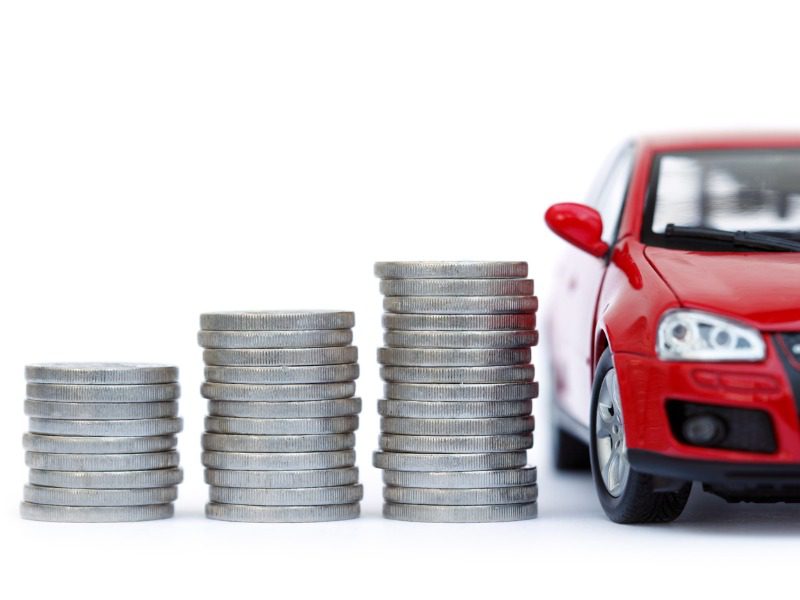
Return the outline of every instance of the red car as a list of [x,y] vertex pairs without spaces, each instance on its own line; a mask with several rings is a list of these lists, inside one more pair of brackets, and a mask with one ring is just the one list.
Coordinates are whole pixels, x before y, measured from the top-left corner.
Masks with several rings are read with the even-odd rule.
[[547,225],[573,246],[563,258],[554,294],[558,304],[545,323],[555,384],[556,461],[559,468],[574,468],[590,462],[599,499],[609,519],[621,523],[669,522],[684,510],[693,482],[730,501],[800,501],[800,135],[639,139],[622,147],[604,169],[586,204],[556,204],[546,212]]

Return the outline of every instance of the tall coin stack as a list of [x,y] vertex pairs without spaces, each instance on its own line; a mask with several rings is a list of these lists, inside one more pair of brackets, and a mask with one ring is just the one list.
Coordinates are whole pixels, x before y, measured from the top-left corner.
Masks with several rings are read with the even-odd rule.
[[112,522],[152,520],[171,517],[174,513],[173,501],[177,498],[177,485],[183,480],[177,450],[177,434],[182,428],[182,421],[178,416],[178,367],[147,364],[113,363],[56,363],[27,365],[26,369],[27,389],[25,412],[30,418],[30,432],[23,437],[30,482],[25,486],[21,514],[24,519],[63,522]]
[[201,316],[199,339],[206,367],[202,394],[208,401],[208,414],[203,442],[203,458],[210,497],[205,514],[212,519],[249,522],[306,522],[341,520],[359,517],[363,491],[355,464],[355,434],[362,401],[354,396],[358,374],[357,348],[352,345],[353,312],[320,311],[212,312]]
[[399,520],[433,522],[481,522],[531,519],[537,515],[536,467],[527,466],[527,450],[533,446],[532,400],[538,393],[530,347],[538,343],[535,314],[538,304],[525,262],[385,262],[374,265],[384,297],[384,345],[378,353],[386,397],[378,402],[381,419],[380,450],[374,454],[374,466],[384,470],[384,517]]

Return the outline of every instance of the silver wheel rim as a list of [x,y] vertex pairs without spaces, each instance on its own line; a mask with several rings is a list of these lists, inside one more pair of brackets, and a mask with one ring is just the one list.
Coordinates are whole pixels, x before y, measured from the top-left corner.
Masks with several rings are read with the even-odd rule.
[[611,496],[616,498],[620,496],[625,488],[630,474],[630,464],[628,460],[624,426],[624,421],[620,398],[619,387],[616,372],[613,368],[606,373],[601,386],[597,406],[595,433],[598,467],[603,482],[606,489]]

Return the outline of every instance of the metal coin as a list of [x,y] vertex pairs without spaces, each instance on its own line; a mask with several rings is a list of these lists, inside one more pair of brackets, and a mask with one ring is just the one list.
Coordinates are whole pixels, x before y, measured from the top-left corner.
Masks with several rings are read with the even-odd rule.
[[461,367],[478,366],[499,366],[524,365],[531,362],[531,350],[527,348],[513,349],[423,349],[401,348],[378,348],[378,362],[383,365],[400,366],[427,366],[434,367],[457,366]]
[[27,451],[25,455],[26,465],[31,468],[47,470],[68,471],[126,471],[170,468],[179,466],[179,455],[177,451],[146,453],[112,454],[78,454],[56,453],[43,453]]
[[514,417],[479,419],[432,419],[383,417],[380,422],[381,432],[405,435],[431,436],[442,435],[467,436],[485,436],[532,432],[534,428],[534,419],[531,415],[527,417]]
[[409,435],[386,434],[380,435],[379,446],[381,450],[395,452],[424,453],[475,453],[508,452],[533,448],[533,438],[531,434],[485,435],[481,436]]
[[118,402],[160,402],[178,399],[180,392],[180,387],[177,383],[140,385],[70,384],[27,383],[27,398],[35,400],[69,402],[99,402],[103,403]]
[[538,307],[538,300],[532,296],[406,296],[404,297],[385,297],[383,301],[383,307],[385,311],[395,313],[432,314],[493,314],[516,313],[534,313]]
[[34,383],[87,384],[110,384],[114,385],[127,384],[135,385],[173,383],[178,381],[178,368],[173,366],[144,363],[44,363],[27,365],[25,371],[27,381]]
[[527,463],[527,451],[516,451],[513,452],[470,453],[453,454],[378,452],[373,453],[373,465],[380,469],[403,471],[475,471],[519,468]]
[[520,365],[516,366],[482,367],[403,367],[385,366],[380,368],[380,375],[383,381],[401,383],[449,383],[453,384],[488,383],[499,383],[532,382],[535,376],[535,368],[531,365]]
[[228,504],[207,503],[206,508],[206,516],[210,519],[229,521],[272,523],[282,522],[289,523],[335,521],[359,518],[360,512],[360,507],[359,503],[321,506],[252,506]]
[[168,468],[164,469],[94,472],[29,469],[29,482],[34,485],[64,488],[120,489],[156,488],[173,486],[183,482],[183,471],[179,468]]
[[374,272],[376,276],[383,279],[426,278],[523,278],[528,276],[528,266],[526,262],[517,261],[513,262],[483,261],[416,261],[394,262],[375,262]]
[[167,451],[177,447],[177,439],[176,435],[152,436],[126,436],[122,437],[102,436],[91,437],[81,436],[71,436],[43,435],[26,432],[23,436],[23,447],[28,451],[62,454],[136,454]]
[[269,385],[239,384],[203,383],[201,387],[201,394],[205,399],[230,401],[279,401],[318,400],[346,398],[354,395],[356,388],[355,383],[347,382],[345,383],[337,383]]
[[286,349],[226,349],[216,350],[208,349],[203,351],[203,360],[207,365],[222,366],[294,366],[354,363],[358,361],[358,349],[354,346],[345,346],[341,347]]
[[417,348],[522,348],[538,345],[538,331],[514,331],[510,330],[499,331],[404,331],[390,330],[384,333],[383,339],[386,346],[394,347]]
[[445,401],[478,400],[489,401],[528,400],[538,396],[538,383],[484,384],[422,384],[388,383],[385,386],[385,396],[390,399],[426,401],[426,400]]
[[351,433],[312,435],[236,435],[212,433],[204,433],[202,437],[202,446],[204,450],[224,452],[280,453],[297,452],[326,452],[352,449],[355,444],[355,436]]
[[40,521],[63,522],[128,522],[152,520],[169,518],[174,515],[174,504],[157,504],[141,506],[109,507],[85,507],[59,506],[22,502],[21,507],[21,515],[23,519]]
[[206,431],[215,433],[232,434],[259,435],[333,434],[354,432],[358,427],[359,421],[357,416],[340,417],[284,419],[233,418],[227,417],[206,417],[205,422]]
[[475,489],[448,489],[414,488],[387,486],[383,491],[384,501],[396,503],[422,505],[446,505],[446,506],[515,504],[535,502],[538,496],[538,489],[537,484],[532,485]]
[[387,329],[404,330],[446,331],[521,330],[533,330],[536,326],[536,313],[499,314],[495,315],[450,315],[428,314],[427,315],[384,313],[382,319],[383,326]]
[[528,466],[521,468],[480,471],[467,471],[435,472],[383,470],[383,481],[386,485],[419,488],[453,489],[476,488],[488,488],[512,486],[522,486],[535,484],[537,480],[537,472],[536,467]]
[[533,295],[534,289],[534,281],[529,279],[454,279],[385,279],[380,282],[380,292],[386,296],[518,296]]
[[283,402],[260,402],[208,401],[208,414],[214,416],[252,418],[306,418],[343,416],[356,415],[362,411],[362,398],[352,397],[347,399]]
[[86,420],[129,419],[145,419],[175,417],[178,413],[178,403],[174,401],[120,403],[80,402],[72,403],[53,401],[25,400],[25,414],[29,416],[53,419]]
[[355,466],[355,450],[344,450],[332,452],[293,452],[273,453],[225,452],[205,451],[202,455],[202,464],[206,467],[214,469],[231,470],[264,471],[286,471],[328,469],[335,469]]
[[327,330],[270,331],[199,331],[198,336],[198,342],[201,347],[206,348],[221,349],[225,348],[234,349],[303,348],[308,347],[312,348],[346,346],[352,342],[353,336],[351,329],[329,329]]
[[210,485],[221,487],[246,488],[309,488],[343,486],[358,484],[359,473],[358,468],[354,467],[344,468],[324,469],[289,471],[246,471],[205,469],[205,482]]
[[384,518],[395,520],[423,522],[455,523],[478,522],[498,522],[523,520],[537,518],[537,502],[523,504],[513,504],[470,506],[440,506],[384,503],[383,514]]
[[79,507],[84,506],[137,506],[173,502],[177,497],[177,486],[150,488],[113,489],[69,488],[47,487],[32,485],[25,485],[23,496],[24,501],[39,504],[44,504]]
[[200,321],[202,330],[226,331],[255,330],[265,331],[282,330],[346,329],[351,328],[355,325],[354,312],[321,310],[301,310],[299,311],[251,311],[206,313],[201,315]]
[[388,417],[457,419],[492,418],[523,416],[530,415],[532,408],[531,400],[513,401],[495,401],[489,402],[471,401],[449,402],[388,400],[383,399],[378,401],[378,411],[380,415]]
[[359,376],[359,367],[357,363],[336,365],[263,367],[231,367],[209,366],[205,367],[205,377],[208,382],[242,384],[296,384],[350,382],[356,380]]
[[97,436],[126,437],[151,436],[158,436],[178,433],[182,430],[183,422],[181,418],[136,419],[126,420],[74,420],[31,417],[29,428],[32,433],[68,436],[84,436],[88,437]]
[[251,506],[312,506],[350,504],[360,501],[363,497],[363,488],[360,484],[334,487],[300,488],[281,488],[267,489],[220,487],[210,486],[209,491],[209,500],[213,503],[246,505]]

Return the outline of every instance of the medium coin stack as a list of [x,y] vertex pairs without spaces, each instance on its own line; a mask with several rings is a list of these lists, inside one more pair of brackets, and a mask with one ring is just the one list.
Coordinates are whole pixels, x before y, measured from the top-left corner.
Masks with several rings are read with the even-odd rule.
[[178,453],[175,449],[183,421],[178,416],[178,367],[149,364],[113,363],[54,363],[28,365],[26,369],[27,389],[25,412],[30,418],[29,432],[23,438],[30,483],[25,486],[21,514],[24,519],[63,522],[114,522],[151,520],[171,517],[174,513],[173,501],[177,498],[177,486],[182,480]]
[[352,345],[353,312],[320,311],[210,312],[201,316],[200,342],[206,366],[202,394],[208,401],[208,415],[202,443],[206,482],[210,485],[210,501],[205,508],[208,519],[250,522],[307,522],[341,520],[359,517],[363,492],[355,462],[355,434],[362,400],[354,396],[358,374],[357,348]]
[[538,304],[525,262],[384,262],[374,265],[384,297],[384,346],[377,351],[386,395],[378,404],[381,421],[380,450],[374,454],[374,466],[384,470],[384,517],[397,520],[433,522],[482,522],[530,519],[537,515],[536,467],[527,466],[527,451],[533,444],[532,400],[538,394],[530,348],[538,342],[535,315]]

